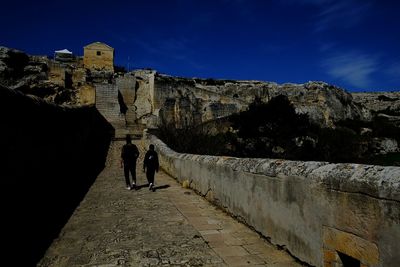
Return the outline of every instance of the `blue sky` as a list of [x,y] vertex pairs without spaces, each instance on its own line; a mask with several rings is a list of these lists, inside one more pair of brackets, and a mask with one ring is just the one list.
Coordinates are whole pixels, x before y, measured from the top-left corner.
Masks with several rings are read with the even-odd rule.
[[78,55],[83,55],[83,46],[94,41],[102,41],[115,48],[116,63],[130,69],[148,67],[170,75],[190,77],[262,80],[266,81],[303,83],[311,80],[324,81],[341,87],[349,91],[369,91],[373,90],[400,91],[400,0],[268,0],[195,0],[111,1],[56,1],[15,1],[2,2],[0,45],[16,48],[31,54],[52,54],[54,50],[67,48]]

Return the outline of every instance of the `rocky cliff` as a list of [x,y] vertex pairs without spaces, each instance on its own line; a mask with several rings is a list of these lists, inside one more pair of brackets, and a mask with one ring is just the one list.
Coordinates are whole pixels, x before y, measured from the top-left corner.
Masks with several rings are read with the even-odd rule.
[[381,118],[389,121],[398,127],[400,127],[400,92],[372,92],[368,93],[354,93],[352,94],[354,101],[361,104],[372,111],[374,115]]
[[266,102],[279,95],[285,95],[293,104],[298,114],[308,114],[311,121],[325,127],[335,127],[336,122],[348,119],[366,121],[371,120],[373,115],[379,114],[397,123],[400,106],[399,93],[364,93],[350,94],[341,88],[322,82],[309,82],[302,84],[279,84],[272,82],[224,80],[174,77],[162,74],[149,70],[138,70],[125,74],[116,74],[107,77],[99,73],[92,73],[84,69],[80,61],[65,63],[61,63],[42,56],[30,56],[20,51],[0,46],[0,83],[12,89],[16,89],[27,94],[35,95],[57,104],[78,105],[95,104],[95,86],[109,84],[110,89],[119,91],[120,98],[118,103],[126,102],[126,109],[125,120],[128,125],[139,124],[148,127],[156,127],[161,122],[171,123],[180,128],[212,121],[247,109],[250,104],[256,99]]
[[0,84],[9,88],[20,91],[26,94],[34,95],[57,104],[77,105],[86,104],[93,104],[95,100],[88,100],[88,98],[94,99],[93,93],[94,89],[85,80],[86,72],[76,64],[65,64],[53,61],[45,56],[30,56],[21,51],[5,47],[0,47]]
[[363,93],[352,93],[353,98],[355,102],[362,104],[369,109],[376,112],[381,113],[392,113],[390,114],[396,113],[400,114],[400,92],[371,92],[367,93],[365,92]]
[[279,95],[286,95],[295,107],[297,112],[301,114],[307,114],[314,123],[328,127],[333,127],[335,122],[348,119],[367,120],[371,118],[369,110],[362,105],[353,101],[352,95],[341,89],[323,82],[310,82],[303,84],[279,84],[271,82],[251,81],[215,80],[207,79],[189,79],[160,75],[155,76],[155,96],[162,111],[162,115],[175,123],[180,127],[189,122],[199,123],[223,117],[244,110],[256,99],[266,102]]

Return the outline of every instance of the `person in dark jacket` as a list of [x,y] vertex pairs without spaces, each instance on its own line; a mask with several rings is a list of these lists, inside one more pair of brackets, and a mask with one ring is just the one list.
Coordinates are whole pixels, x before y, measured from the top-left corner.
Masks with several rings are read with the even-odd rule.
[[[128,191],[129,190],[136,188],[136,163],[138,156],[139,158],[139,153],[138,149],[136,145],[132,144],[130,135],[126,135],[126,144],[122,147],[121,156],[121,169],[123,166],[124,170],[125,180]],[[132,179],[132,184],[131,184],[129,176],[129,172],[131,173]]]
[[149,150],[146,152],[143,164],[143,171],[146,172],[146,176],[149,184],[149,190],[155,191],[154,188],[154,180],[155,172],[158,172],[159,168],[159,164],[158,155],[156,151],[154,149],[154,145],[150,143]]

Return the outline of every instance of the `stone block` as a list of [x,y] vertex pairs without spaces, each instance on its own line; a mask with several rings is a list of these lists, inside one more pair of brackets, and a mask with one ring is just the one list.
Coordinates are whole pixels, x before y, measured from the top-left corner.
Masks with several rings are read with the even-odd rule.
[[323,243],[324,247],[328,249],[324,251],[324,257],[329,257],[323,260],[327,261],[333,257],[330,251],[337,251],[359,260],[364,264],[368,266],[376,265],[379,261],[379,254],[378,247],[373,243],[367,240],[361,238],[353,234],[345,232],[333,228],[327,227],[323,227]]

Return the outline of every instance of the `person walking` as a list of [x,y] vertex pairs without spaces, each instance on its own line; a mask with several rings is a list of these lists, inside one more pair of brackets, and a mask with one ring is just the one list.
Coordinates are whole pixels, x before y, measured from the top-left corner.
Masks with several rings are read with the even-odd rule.
[[153,144],[149,144],[149,149],[146,153],[144,158],[143,167],[143,171],[146,172],[146,176],[149,184],[149,190],[155,191],[154,186],[154,182],[155,172],[158,172],[159,168],[159,164],[158,155],[156,151],[153,149],[155,148]]
[[[139,156],[139,151],[136,145],[132,143],[130,135],[126,135],[126,144],[122,147],[121,156],[121,168],[123,167],[124,168],[124,172],[126,185],[128,190],[135,189],[136,187],[136,163],[137,159]],[[132,179],[132,185],[129,177],[129,173],[131,173]]]

